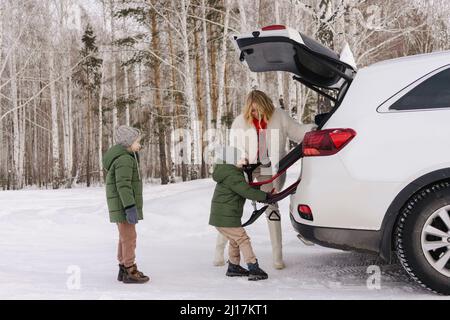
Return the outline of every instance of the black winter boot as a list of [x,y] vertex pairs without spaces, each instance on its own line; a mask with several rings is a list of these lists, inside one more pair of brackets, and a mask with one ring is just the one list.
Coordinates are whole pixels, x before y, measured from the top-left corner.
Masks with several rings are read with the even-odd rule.
[[249,276],[249,271],[239,265],[232,264],[229,260],[228,263],[228,268],[226,274],[226,276],[231,277],[245,277]]
[[248,264],[249,274],[248,280],[251,281],[256,281],[268,279],[268,277],[267,273],[262,270],[259,266],[258,261],[256,261],[256,262],[252,264]]
[[125,267],[123,264],[119,264],[119,270],[117,278],[118,281],[123,281],[124,273],[126,272]]

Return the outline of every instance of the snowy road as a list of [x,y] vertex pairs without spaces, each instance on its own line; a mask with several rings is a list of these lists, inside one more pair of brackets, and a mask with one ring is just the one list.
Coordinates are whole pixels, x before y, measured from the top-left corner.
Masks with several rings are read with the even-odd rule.
[[[244,279],[229,279],[224,276],[225,267],[212,267],[212,260],[216,232],[208,223],[209,205],[214,186],[213,180],[202,180],[166,186],[147,185],[144,190],[144,208],[145,220],[138,224],[138,265],[153,278],[149,285],[125,285],[115,280],[117,269],[115,257],[117,237],[116,227],[108,222],[103,188],[81,188],[70,190],[33,190],[0,192],[0,223],[1,227],[0,248],[0,299],[253,299],[446,299],[429,293],[413,284],[398,265],[386,265],[375,256],[338,251],[317,246],[306,247],[296,237],[288,217],[288,199],[281,203],[283,222],[286,269],[278,272],[272,268],[270,244],[265,220],[261,219],[248,229],[261,265],[269,274],[269,280],[251,283]],[[369,275],[366,270],[371,264],[381,267],[381,288],[369,290],[366,284]],[[79,271],[80,287],[73,282]],[[247,204],[247,217],[252,207]]]

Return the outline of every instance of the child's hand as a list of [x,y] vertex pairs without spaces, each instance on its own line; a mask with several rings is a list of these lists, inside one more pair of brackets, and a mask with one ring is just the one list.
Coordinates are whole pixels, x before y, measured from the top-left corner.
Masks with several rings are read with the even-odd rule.
[[276,193],[275,188],[269,193],[266,193],[266,199],[260,202],[267,204],[271,204],[277,202],[273,200],[274,196],[278,193]]
[[126,218],[128,223],[131,224],[137,224],[138,222],[138,214],[136,206],[135,206],[125,209]]

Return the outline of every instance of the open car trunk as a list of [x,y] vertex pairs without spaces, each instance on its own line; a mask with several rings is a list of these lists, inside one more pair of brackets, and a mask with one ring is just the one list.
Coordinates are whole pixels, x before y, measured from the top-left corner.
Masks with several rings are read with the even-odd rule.
[[[250,33],[232,36],[240,55],[240,60],[248,65],[251,71],[256,72],[285,71],[294,74],[294,79],[329,99],[334,103],[333,109],[329,113],[316,115],[315,120],[320,130],[340,105],[357,72],[356,64],[348,47],[339,55],[316,41],[293,29],[278,25],[272,25]],[[302,145],[300,144],[281,160],[278,165],[278,171],[272,180],[283,173],[303,156],[302,151]],[[266,184],[269,180],[259,183],[259,185]],[[295,188],[287,191],[295,191]]]
[[[356,73],[356,67],[353,61],[347,61],[331,50],[316,41],[293,29],[276,25],[263,28],[248,34],[235,35],[233,39],[240,53],[240,61],[246,62],[251,71],[256,72],[283,71],[295,74],[294,79],[298,81],[334,102],[336,107],[343,98]],[[330,94],[331,89],[336,94]]]

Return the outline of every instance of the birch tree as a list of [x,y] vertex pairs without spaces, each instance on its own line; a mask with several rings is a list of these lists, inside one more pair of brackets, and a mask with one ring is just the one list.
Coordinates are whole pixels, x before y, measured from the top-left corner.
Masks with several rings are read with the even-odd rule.
[[115,22],[114,15],[115,13],[114,0],[110,0],[110,23],[111,31],[110,29],[111,37],[111,50],[112,62],[111,66],[112,72],[112,125],[112,131],[114,131],[118,124],[117,100],[117,65],[116,54],[114,50],[116,28],[115,27]]
[[[277,72],[277,88],[278,98],[277,96],[281,108],[284,108],[283,102],[283,75],[281,72]],[[280,13],[280,5],[279,1],[274,1],[275,24],[281,24]]]
[[[240,29],[241,33],[249,32],[252,28],[255,28],[255,26],[251,26],[248,22],[246,10],[244,5],[245,1],[239,0],[238,1],[239,14],[240,22]],[[255,89],[259,88],[259,84],[257,74],[255,73],[250,72],[249,70],[245,70],[245,73],[247,81],[245,81],[245,88],[248,93],[251,89]]]
[[[224,6],[225,10],[224,19],[224,28],[222,38],[221,48],[219,57],[218,86],[218,106],[216,120],[217,131],[219,134],[219,140],[223,134],[222,121],[222,117],[224,113],[225,81],[225,73],[227,53],[228,33],[229,20],[231,5],[229,0],[224,0]],[[220,139],[218,142],[222,142]]]
[[192,152],[191,157],[191,179],[197,178],[199,170],[197,165],[201,163],[200,132],[197,108],[194,98],[193,81],[191,69],[190,50],[189,44],[188,15],[190,7],[190,0],[181,0],[180,9],[180,29],[183,57],[183,63],[184,67],[183,71],[184,75],[184,96],[186,105],[189,111],[190,127],[192,132],[191,139]]
[[51,111],[51,115],[52,147],[52,177],[53,188],[55,189],[59,188],[60,182],[60,170],[59,147],[60,149],[59,140],[58,117],[57,93],[54,80],[55,74],[54,70],[55,68],[54,51],[53,46],[50,46],[48,65],[49,69],[50,89]]
[[[3,123],[4,122],[0,121],[0,150],[3,150],[0,154],[0,186],[4,186],[6,179],[6,169],[7,165],[6,162],[6,158],[7,152],[5,152],[4,141],[4,134],[5,136]],[[2,65],[3,45],[3,36],[4,30],[3,26],[4,24],[3,22],[4,4],[0,4],[0,66]],[[0,114],[4,113],[2,109],[3,104],[2,101],[2,97],[0,94]],[[0,88],[2,83],[0,76]]]

